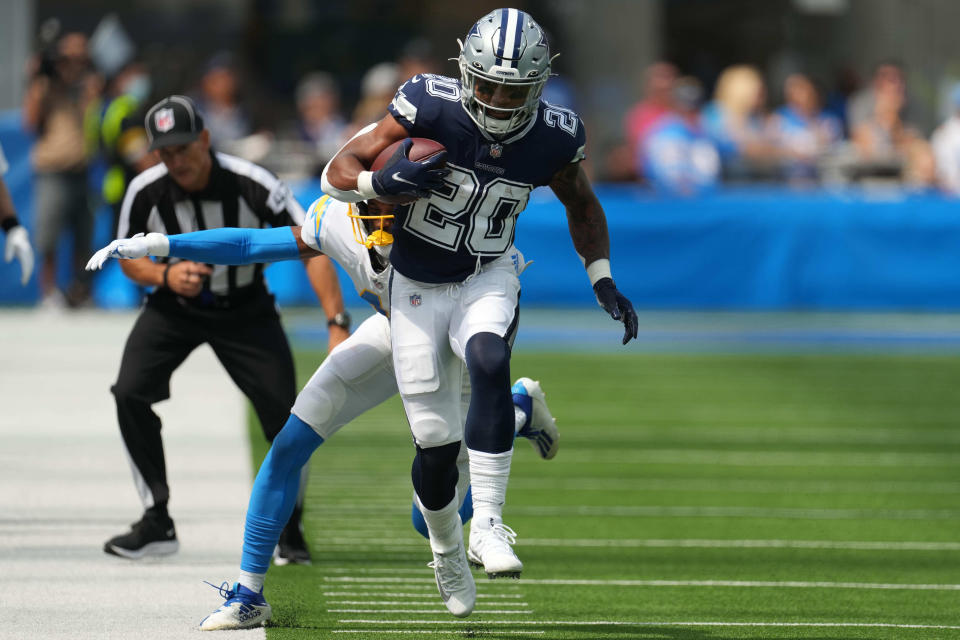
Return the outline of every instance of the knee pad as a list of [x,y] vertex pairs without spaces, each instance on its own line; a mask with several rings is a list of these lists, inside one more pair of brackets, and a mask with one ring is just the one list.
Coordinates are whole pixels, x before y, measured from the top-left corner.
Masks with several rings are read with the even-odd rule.
[[411,476],[416,493],[424,507],[431,510],[438,510],[449,504],[454,497],[458,475],[456,463],[461,444],[459,441],[451,444],[428,448],[416,447],[417,451],[411,470]]
[[329,438],[335,430],[332,421],[343,407],[346,400],[347,391],[343,382],[332,372],[320,370],[311,378],[298,395],[292,409],[293,413],[313,428],[320,437]]
[[509,382],[509,370],[510,348],[506,340],[500,336],[487,332],[481,332],[471,337],[467,343],[465,355],[467,365],[471,380],[474,385],[474,394],[476,390],[475,378],[489,378],[502,377]]

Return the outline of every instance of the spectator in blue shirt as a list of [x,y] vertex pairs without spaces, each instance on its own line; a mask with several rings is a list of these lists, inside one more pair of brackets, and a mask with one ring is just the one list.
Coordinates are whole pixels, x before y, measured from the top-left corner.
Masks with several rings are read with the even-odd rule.
[[715,146],[701,129],[698,119],[698,110],[702,96],[702,89],[696,78],[687,77],[678,79],[672,91],[672,109],[661,117],[651,128],[638,148],[637,166],[641,167],[644,175],[653,187],[661,192],[679,195],[694,195],[714,187],[718,179],[720,167],[720,157]]
[[817,160],[842,139],[842,124],[836,117],[825,113],[821,108],[819,95],[813,82],[804,74],[796,73],[787,77],[784,86],[785,103],[770,120],[770,134],[773,141],[781,148],[785,177],[792,182],[807,182],[817,179]]

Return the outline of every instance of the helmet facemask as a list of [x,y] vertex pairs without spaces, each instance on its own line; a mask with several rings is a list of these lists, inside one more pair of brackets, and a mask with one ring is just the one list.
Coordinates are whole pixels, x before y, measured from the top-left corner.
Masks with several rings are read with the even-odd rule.
[[[497,137],[502,137],[523,127],[536,115],[541,94],[550,74],[551,57],[544,33],[534,20],[524,12],[514,9],[498,9],[484,17],[474,25],[464,41],[458,41],[461,53],[457,59],[461,75],[461,99],[463,107],[471,118],[480,128]],[[497,105],[486,102],[496,94],[500,98]]]
[[355,241],[369,249],[373,249],[385,257],[389,256],[390,246],[393,242],[393,236],[388,230],[392,223],[394,216],[392,208],[388,209],[378,201],[375,212],[367,203],[362,201],[355,204],[356,209],[350,207],[347,214],[351,221]]

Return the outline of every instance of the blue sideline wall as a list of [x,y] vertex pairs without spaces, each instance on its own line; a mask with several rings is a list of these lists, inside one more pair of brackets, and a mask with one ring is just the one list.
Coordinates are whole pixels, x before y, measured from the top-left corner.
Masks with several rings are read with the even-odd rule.
[[[606,212],[611,236],[614,275],[621,289],[642,309],[675,309],[960,310],[960,201],[935,195],[902,191],[796,191],[778,187],[727,190],[696,198],[662,198],[635,187],[596,187]],[[532,264],[522,277],[524,304],[543,306],[582,306],[596,304],[570,239],[564,211],[548,189],[534,191],[528,209],[521,214],[516,233],[517,244]],[[21,132],[17,112],[0,113],[0,139],[12,167],[5,178],[22,221],[32,231],[31,178],[27,155],[31,140]],[[316,303],[299,263],[271,265],[266,274],[282,305]],[[95,282],[95,300],[104,307],[135,306],[139,295],[113,264]],[[34,305],[39,297],[36,274],[27,287],[19,287],[19,266],[0,263],[0,304]],[[96,246],[110,241],[112,220],[109,210],[101,209],[97,217]],[[304,208],[321,193],[317,181],[292,185]],[[351,307],[352,288],[341,272],[342,285]],[[61,282],[69,276],[66,257],[62,258]],[[64,241],[61,254],[70,251]]]

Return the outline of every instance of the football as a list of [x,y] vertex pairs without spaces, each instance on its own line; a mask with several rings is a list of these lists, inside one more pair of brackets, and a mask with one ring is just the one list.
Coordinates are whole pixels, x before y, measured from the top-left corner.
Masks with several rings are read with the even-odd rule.
[[[408,158],[412,161],[420,161],[425,160],[445,150],[442,144],[434,140],[423,138],[412,138],[413,144],[408,153]],[[401,140],[388,146],[378,154],[370,168],[371,171],[377,171],[383,167],[403,141]],[[392,204],[406,204],[416,200],[416,196],[382,196],[377,199]]]

